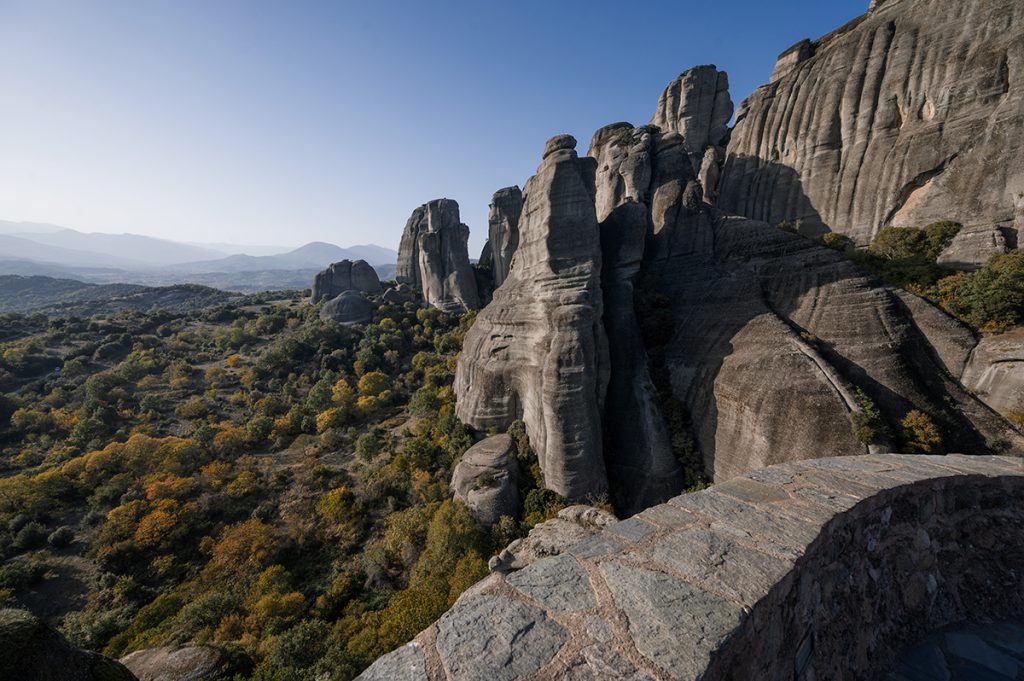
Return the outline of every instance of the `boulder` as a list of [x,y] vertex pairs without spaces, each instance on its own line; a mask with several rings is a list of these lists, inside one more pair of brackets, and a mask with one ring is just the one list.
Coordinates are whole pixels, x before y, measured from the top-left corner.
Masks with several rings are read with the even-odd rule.
[[382,290],[380,282],[375,270],[363,260],[343,260],[331,265],[326,269],[316,275],[312,289],[311,303],[315,304],[324,299],[331,299],[346,291],[356,291],[373,295],[380,294]]
[[485,526],[494,525],[502,516],[517,517],[520,509],[520,502],[518,482],[518,462],[515,456],[515,445],[509,435],[496,435],[480,441],[465,452],[456,466],[451,481],[451,490],[455,497],[465,503],[474,519]]
[[120,662],[126,667],[141,681],[217,681],[231,678],[240,671],[238,661],[226,650],[217,646],[207,645],[188,645],[177,647],[159,647],[140,650],[123,657]]
[[559,511],[556,517],[535,526],[526,537],[514,541],[490,560],[489,565],[492,572],[508,572],[522,569],[542,559],[562,554],[570,548],[618,521],[614,515],[601,509],[583,505],[569,506]]
[[872,4],[872,11],[824,37],[783,54],[779,61],[797,62],[786,68],[777,68],[773,82],[758,89],[739,107],[719,188],[719,209],[773,224],[800,219],[807,234],[814,236],[829,230],[846,234],[863,246],[885,225],[922,226],[946,219],[989,230],[1013,223],[1014,197],[1024,191],[1024,70],[1013,66],[1024,62],[1024,48],[1018,38],[1024,31],[1024,5],[1017,0],[978,0],[968,3],[938,3],[931,0],[904,0]]
[[457,414],[463,422],[483,432],[493,427],[503,432],[515,420],[522,418],[549,488],[572,500],[604,497],[608,487],[603,458],[601,417],[608,378],[608,353],[602,320],[603,298],[600,285],[601,254],[597,218],[594,206],[595,161],[577,156],[574,139],[563,134],[548,141],[538,173],[527,182],[514,268],[467,333],[456,371]]
[[330,320],[346,325],[367,323],[372,321],[377,304],[365,297],[357,291],[351,290],[342,293],[325,304],[321,310],[320,317],[325,320]]
[[474,274],[468,255],[468,242],[469,228],[461,223],[458,203],[449,199],[437,199],[416,209],[407,222],[400,244],[396,269],[396,281],[421,289],[427,303],[440,309],[451,312],[461,312],[480,307]]
[[60,634],[26,611],[10,609],[0,609],[0,678],[23,681],[137,681],[136,677],[121,663],[91,652],[76,649]]
[[963,384],[975,392],[979,398],[999,413],[1024,412],[1024,328],[1019,328],[1007,333],[983,337],[971,354],[963,373],[962,380]]
[[418,292],[407,284],[398,284],[386,289],[382,297],[383,302],[388,303],[401,304],[407,302],[418,302],[421,298]]
[[507,277],[511,266],[513,256],[519,244],[519,223],[523,207],[523,193],[517,185],[499,190],[493,195],[489,212],[489,232],[487,246],[481,257],[481,263],[485,263],[485,255],[489,255],[487,261],[491,264],[494,288],[499,287]]

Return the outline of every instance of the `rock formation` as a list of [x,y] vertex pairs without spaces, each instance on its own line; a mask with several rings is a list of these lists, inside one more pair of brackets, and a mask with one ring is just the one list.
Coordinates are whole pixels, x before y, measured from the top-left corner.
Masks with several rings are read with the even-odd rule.
[[509,435],[497,435],[485,439],[474,445],[464,453],[454,470],[451,482],[451,489],[455,497],[465,503],[474,519],[485,526],[494,525],[502,516],[517,517],[520,507],[518,480],[518,462],[515,456],[515,445]]
[[366,323],[372,320],[377,304],[370,300],[355,290],[350,290],[342,293],[325,304],[321,310],[320,317],[325,320],[331,320],[345,325]]
[[[523,207],[523,195],[518,185],[498,190],[493,196],[491,201],[488,221],[489,225],[488,242],[494,287],[499,287],[507,277],[511,266],[512,258],[519,244],[519,223]],[[482,253],[481,262],[485,259]]]
[[962,379],[963,384],[976,392],[980,399],[1001,414],[1017,413],[1024,414],[1024,328],[1019,328],[1008,333],[984,337],[972,351],[963,372]]
[[605,461],[616,507],[626,513],[636,512],[670,497],[682,488],[682,475],[679,462],[674,456],[669,435],[648,370],[649,363],[634,308],[635,281],[641,269],[647,237],[652,230],[650,214],[644,201],[648,200],[653,172],[653,141],[660,134],[621,123],[598,130],[593,139],[589,153],[599,162],[595,196],[602,250],[602,289],[604,297],[604,325],[609,342],[610,379],[603,421],[605,432]]
[[465,339],[456,374],[457,414],[464,423],[483,431],[493,427],[503,431],[516,419],[522,419],[540,464],[547,487],[573,500],[603,496],[608,489],[603,458],[601,417],[608,378],[608,354],[602,318],[603,298],[600,285],[601,255],[597,219],[594,206],[595,163],[593,159],[577,157],[575,138],[562,134],[548,141],[538,173],[526,183],[515,264],[489,306],[481,311]]
[[138,681],[134,675],[120,663],[95,653],[80,650],[73,647],[63,636],[26,611],[10,609],[0,609],[0,679],[32,681]]
[[938,263],[950,268],[970,270],[979,268],[995,255],[1005,253],[1009,250],[1005,233],[1003,229],[987,226],[962,228],[951,241],[949,245],[937,258]]
[[[849,426],[851,414],[859,412],[858,389],[871,397],[894,425],[912,408],[940,416],[950,447],[984,453],[986,440],[1005,439],[1022,448],[1021,436],[972,398],[951,378],[936,380],[936,376],[960,377],[958,370],[946,374],[935,346],[971,345],[958,335],[961,326],[933,307],[930,311],[956,328],[945,329],[933,318],[927,334],[893,291],[880,287],[842,255],[759,222],[724,215],[706,205],[686,148],[690,146],[678,133],[663,134],[616,124],[597,133],[590,152],[598,158],[598,212],[611,222],[643,224],[642,208],[628,204],[628,193],[646,198],[650,231],[643,270],[656,287],[643,295],[664,297],[660,316],[664,338],[655,350],[670,378],[671,390],[693,416],[696,439],[708,473],[719,481],[776,462],[780,451],[826,446],[832,454],[857,454],[866,451]],[[619,415],[631,392],[616,384],[608,393],[607,414]],[[624,192],[623,167],[630,177],[650,178],[650,185]],[[613,261],[611,237],[624,229],[603,230],[606,266]],[[636,463],[659,448],[648,443],[631,457]],[[614,383],[617,337],[609,331]],[[644,421],[635,414],[621,420],[627,428]],[[604,274],[606,298],[612,290],[610,266]],[[606,304],[606,325],[611,330],[611,306]],[[639,411],[657,415],[658,405]],[[658,429],[644,426],[647,438]],[[624,443],[642,436],[623,436]],[[613,415],[604,426],[617,423]]]
[[384,293],[382,297],[383,302],[401,304],[407,302],[415,302],[419,300],[420,296],[413,288],[406,284],[400,284],[388,288]]
[[331,265],[326,269],[316,275],[312,289],[311,303],[315,304],[324,299],[331,299],[346,291],[357,291],[363,293],[376,295],[381,293],[382,289],[376,271],[367,263],[363,260],[343,260]]
[[677,133],[683,141],[686,152],[690,155],[695,173],[701,168],[706,150],[710,147],[720,147],[724,145],[729,133],[728,125],[734,110],[729,91],[728,75],[711,64],[689,69],[672,82],[660,96],[657,109],[650,123],[660,129],[663,134]]
[[617,518],[606,511],[589,506],[577,505],[568,507],[559,511],[556,517],[539,524],[532,528],[526,537],[515,540],[490,560],[489,566],[492,571],[505,573],[522,569],[542,559],[558,555],[607,527],[617,522]]
[[470,228],[460,222],[459,207],[455,200],[439,199],[425,204],[414,211],[406,224],[400,245],[396,270],[396,281],[420,289],[427,303],[445,311],[459,312],[479,308],[479,300],[473,271],[469,260],[467,242]]
[[801,43],[782,54],[771,83],[760,88],[740,106],[719,188],[719,209],[774,224],[800,219],[809,235],[828,230],[845,233],[863,245],[883,226],[921,226],[948,219],[991,234],[1014,221],[1014,198],[1024,190],[1024,47],[1019,37],[1024,30],[1024,5],[1017,0],[989,0],[965,3],[940,3],[928,0],[876,3],[871,12],[817,41]]
[[159,647],[140,650],[130,654],[121,659],[121,663],[137,677],[139,681],[219,681],[232,678],[236,673],[241,672],[238,663],[228,651],[217,646],[207,645],[190,645],[178,647]]

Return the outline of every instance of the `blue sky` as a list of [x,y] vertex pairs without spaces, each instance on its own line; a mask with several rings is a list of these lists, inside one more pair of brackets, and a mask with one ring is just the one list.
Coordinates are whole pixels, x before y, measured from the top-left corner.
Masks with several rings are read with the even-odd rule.
[[729,72],[735,103],[767,80],[777,54],[801,38],[820,36],[867,10],[868,0],[827,0],[623,3],[600,0],[445,1],[125,0],[0,0],[0,219],[50,222],[84,230],[139,233],[181,240],[297,246],[316,239],[346,245],[371,242],[396,248],[407,215],[419,204],[439,196],[457,199],[471,231],[471,254],[478,252],[486,232],[487,203],[496,188],[523,183],[536,168],[545,139],[562,131],[576,135],[583,154],[595,129],[613,121],[648,122],[663,86],[691,65],[712,63]]

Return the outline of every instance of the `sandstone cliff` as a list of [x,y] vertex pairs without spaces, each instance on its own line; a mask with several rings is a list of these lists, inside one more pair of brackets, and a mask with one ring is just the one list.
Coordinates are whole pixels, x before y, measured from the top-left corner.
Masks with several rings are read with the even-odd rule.
[[[864,408],[858,391],[877,404],[893,433],[906,413],[917,408],[938,418],[949,447],[982,454],[988,441],[1004,440],[1019,448],[1024,445],[1018,433],[958,386],[959,371],[946,371],[934,346],[963,345],[958,325],[938,310],[931,310],[953,326],[944,330],[936,321],[926,334],[891,289],[881,286],[842,255],[757,221],[730,216],[706,206],[687,148],[693,148],[681,135],[616,124],[597,132],[590,151],[599,161],[597,197],[599,216],[621,202],[605,219],[617,227],[601,232],[605,247],[605,295],[613,294],[615,236],[646,225],[649,235],[642,273],[654,285],[641,295],[649,301],[663,300],[657,333],[664,337],[648,349],[669,374],[672,394],[689,409],[707,473],[717,481],[784,460],[809,456],[823,447],[833,455],[865,453],[866,445],[854,436],[849,419]],[[606,414],[631,414],[624,422],[643,432],[625,438],[646,444],[629,453],[634,466],[658,450],[656,430],[630,406],[635,392],[615,382],[616,336],[611,333],[613,389],[609,389]],[[635,379],[647,373],[645,364],[638,362],[628,374]],[[606,418],[606,432],[615,432],[616,418]],[[618,320],[633,311],[626,305],[619,308]],[[612,305],[606,304],[606,325],[611,325]],[[609,469],[616,453],[606,446]],[[651,402],[655,414],[666,405]],[[646,203],[632,203],[632,196],[645,198]]]
[[1024,188],[1024,5],[1017,0],[988,0],[973,2],[936,2],[932,0],[892,0],[819,40],[802,42],[781,55],[773,79],[740,105],[720,185],[719,209],[772,223],[801,219],[806,232],[840,231],[864,245],[883,225],[918,226],[941,220],[953,220],[994,235],[1013,227],[1015,198]]
[[515,263],[490,305],[481,311],[465,339],[456,374],[457,412],[460,419],[476,429],[506,428],[516,419],[524,420],[530,440],[539,457],[546,486],[567,497],[577,499],[603,496],[608,489],[603,456],[601,415],[608,378],[607,341],[602,323],[601,256],[597,218],[594,206],[594,159],[577,157],[575,139],[564,134],[548,141],[539,170],[525,185],[519,245],[515,255]]
[[[489,218],[488,246],[494,287],[499,287],[507,277],[511,266],[512,258],[519,244],[519,223],[523,207],[523,193],[517,185],[499,190],[494,194],[490,205]],[[481,255],[481,263],[485,256]]]
[[400,244],[396,272],[397,282],[420,288],[427,303],[444,310],[457,312],[480,307],[475,279],[468,255],[468,227],[461,223],[458,203],[449,199],[437,199],[417,208],[407,222]]

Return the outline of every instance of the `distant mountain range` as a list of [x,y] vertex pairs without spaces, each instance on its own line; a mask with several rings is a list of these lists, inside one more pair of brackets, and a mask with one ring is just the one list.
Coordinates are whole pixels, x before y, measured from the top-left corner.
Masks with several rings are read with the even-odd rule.
[[206,245],[178,242],[133,234],[86,233],[49,224],[0,221],[0,275],[45,276],[99,284],[126,283],[155,286],[191,283],[232,291],[249,292],[303,288],[310,286],[314,275],[332,263],[346,259],[363,259],[376,268],[382,280],[393,276],[398,253],[390,249],[372,244],[344,248],[324,242],[313,242],[292,250],[263,246]]

